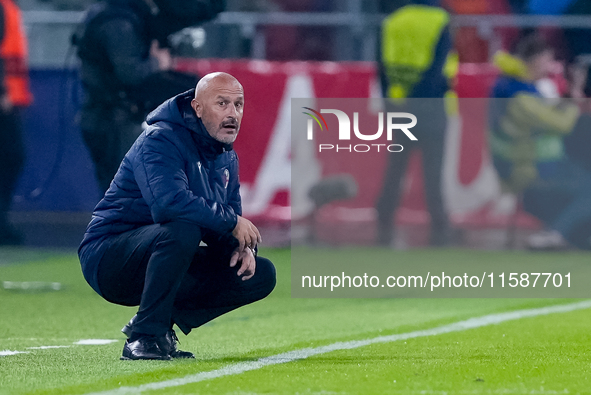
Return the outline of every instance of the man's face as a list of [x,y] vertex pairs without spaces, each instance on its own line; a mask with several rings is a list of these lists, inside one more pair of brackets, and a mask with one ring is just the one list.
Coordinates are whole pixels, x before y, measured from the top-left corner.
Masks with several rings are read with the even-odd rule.
[[244,100],[243,88],[237,82],[222,78],[211,80],[203,94],[193,100],[191,104],[197,115],[202,121],[209,134],[217,141],[228,144],[232,143],[236,140],[239,130],[243,114]]

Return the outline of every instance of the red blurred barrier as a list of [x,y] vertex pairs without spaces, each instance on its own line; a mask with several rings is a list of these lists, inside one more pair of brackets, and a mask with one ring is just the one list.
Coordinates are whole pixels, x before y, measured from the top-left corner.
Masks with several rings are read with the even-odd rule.
[[[245,61],[241,60],[202,60],[180,59],[177,65],[178,70],[203,74],[215,71],[225,71],[235,76],[244,86],[246,99],[245,112],[241,133],[235,146],[241,162],[241,179],[245,214],[259,221],[288,221],[292,218],[289,205],[291,150],[290,99],[311,97],[324,98],[380,97],[380,92],[374,64],[365,62],[334,63]],[[461,98],[481,98],[460,101],[460,116],[450,120],[444,163],[443,190],[453,221],[460,226],[505,226],[514,206],[499,204],[500,190],[487,153],[486,140],[486,96],[498,72],[490,64],[463,64],[460,68],[456,90]],[[322,218],[331,218],[335,221],[372,221],[372,208],[380,187],[375,181],[382,177],[367,177],[362,170],[346,169],[356,177],[362,192],[355,200],[354,207],[364,207],[362,211],[347,212],[347,204],[331,205],[323,211]],[[422,224],[429,221],[425,210],[420,162],[416,156],[411,160],[405,184],[405,192],[401,207],[397,214],[397,220],[405,223]],[[331,163],[321,163],[322,174],[327,175],[344,170],[331,168]],[[519,221],[520,226],[537,226],[537,222],[523,214]],[[385,161],[382,155],[371,160],[383,170]]]

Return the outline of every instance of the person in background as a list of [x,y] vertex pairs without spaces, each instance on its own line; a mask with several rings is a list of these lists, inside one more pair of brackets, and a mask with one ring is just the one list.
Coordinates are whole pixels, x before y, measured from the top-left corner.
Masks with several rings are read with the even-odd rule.
[[[442,196],[441,176],[447,118],[443,100],[450,88],[450,77],[454,75],[452,43],[449,27],[449,14],[439,6],[438,0],[416,0],[411,4],[400,8],[387,17],[382,26],[380,69],[383,95],[398,103],[405,102],[405,110],[417,116],[417,126],[412,129],[417,132],[417,146],[422,151],[423,169],[426,200],[431,219],[430,245],[446,245],[449,241],[449,223]],[[389,154],[382,190],[376,205],[378,229],[377,242],[382,245],[390,245],[394,236],[393,215],[399,203],[401,192],[401,181],[406,169],[411,152],[410,145],[402,151]]]
[[[583,91],[586,97],[591,97],[591,56],[591,29],[585,28],[564,28],[564,36],[569,56],[566,60],[574,67],[586,70],[586,83]],[[591,112],[585,111],[574,130],[565,140],[566,151],[572,160],[576,162],[589,172],[591,172],[591,157],[588,153],[588,148],[591,143],[591,133],[589,133],[591,126]],[[591,3],[587,0],[572,0],[566,11],[565,15],[586,16],[588,19],[591,15]]]
[[567,246],[567,240],[581,248],[590,248],[591,226],[591,175],[570,160],[565,152],[563,138],[572,131],[580,113],[578,102],[583,96],[585,75],[577,71],[571,79],[570,98],[557,102],[543,97],[535,82],[547,76],[554,65],[553,52],[539,35],[533,34],[522,39],[516,46],[514,55],[499,52],[495,57],[495,62],[502,73],[493,87],[490,114],[490,124],[489,143],[494,165],[505,188],[522,196],[524,209],[545,223],[548,229],[530,236],[528,246],[533,249],[560,249]]
[[[141,124],[150,109],[145,106],[146,99],[158,94],[153,88],[158,85],[153,80],[172,67],[172,62],[168,44],[168,35],[185,28],[211,19],[225,8],[225,0],[106,0],[92,5],[74,37],[78,56],[81,61],[80,75],[85,92],[85,98],[81,112],[81,127],[84,140],[94,162],[97,180],[102,193],[106,191],[124,155],[141,132]],[[189,88],[185,87],[176,94]]]
[[0,0],[0,143],[0,245],[18,245],[23,243],[22,237],[8,221],[8,213],[10,209],[15,188],[25,160],[25,153],[20,116],[21,109],[31,104],[32,100],[32,95],[29,89],[29,82],[27,62],[27,43],[22,24],[20,10],[13,0]]

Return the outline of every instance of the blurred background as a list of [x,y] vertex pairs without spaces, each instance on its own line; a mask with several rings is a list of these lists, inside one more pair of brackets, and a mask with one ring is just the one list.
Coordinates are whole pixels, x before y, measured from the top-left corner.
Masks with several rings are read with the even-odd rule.
[[[303,160],[291,156],[291,98],[379,98],[385,90],[380,77],[382,25],[386,17],[412,3],[404,0],[228,0],[225,11],[201,26],[185,28],[168,38],[175,70],[202,75],[212,71],[226,71],[236,76],[245,87],[247,105],[241,133],[235,147],[240,157],[244,213],[263,229],[266,245],[287,246],[293,240],[335,245],[346,243],[373,244],[378,237],[375,205],[386,166],[384,157],[376,161],[372,186],[363,184],[364,173],[347,172],[354,180],[356,192],[319,202],[310,197],[311,208],[294,214],[290,209],[291,161]],[[489,150],[487,111],[492,90],[502,72],[493,59],[500,50],[513,53],[521,39],[535,33],[553,50],[552,67],[538,78],[550,98],[573,97],[572,65],[586,72],[591,49],[591,5],[585,0],[444,0],[440,5],[448,12],[451,47],[459,62],[450,84],[459,98],[460,111],[449,117],[441,167],[441,188],[451,233],[444,243],[479,248],[527,248],[530,235],[549,230],[550,222],[523,209],[523,192],[504,188]],[[81,136],[78,113],[84,96],[79,77],[79,63],[70,39],[92,1],[74,0],[18,0],[28,44],[29,77],[33,101],[22,113],[23,132],[26,160],[14,193],[9,218],[27,246],[77,247],[101,193],[95,178],[95,168]],[[424,194],[420,151],[410,156],[397,209],[392,220],[397,230],[385,244],[400,248],[428,245],[431,219]],[[316,159],[317,180],[344,173],[335,164]],[[579,122],[570,129],[586,134],[585,122]],[[576,91],[584,96],[588,90],[578,79]],[[581,103],[580,119],[584,119],[586,107]],[[351,206],[350,201],[361,194],[363,198]],[[585,135],[574,146],[585,145]]]

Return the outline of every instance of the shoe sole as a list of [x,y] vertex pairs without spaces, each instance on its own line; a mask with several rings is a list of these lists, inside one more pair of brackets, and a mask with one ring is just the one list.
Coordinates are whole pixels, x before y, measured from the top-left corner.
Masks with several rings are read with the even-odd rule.
[[[193,355],[191,356],[170,356],[170,359],[135,359],[138,360],[161,360],[166,361],[174,359],[195,359],[195,356]],[[124,360],[129,361],[134,360],[134,359],[127,357],[122,356],[121,358],[120,356],[120,360]]]
[[195,356],[194,355],[188,356],[175,356],[171,355],[171,358],[174,359],[195,359]]
[[134,359],[127,357],[122,356],[121,355],[120,360],[131,361],[149,360],[154,361],[169,361],[173,359],[170,356],[168,359],[160,358],[155,358],[151,359],[147,358],[142,358]]

